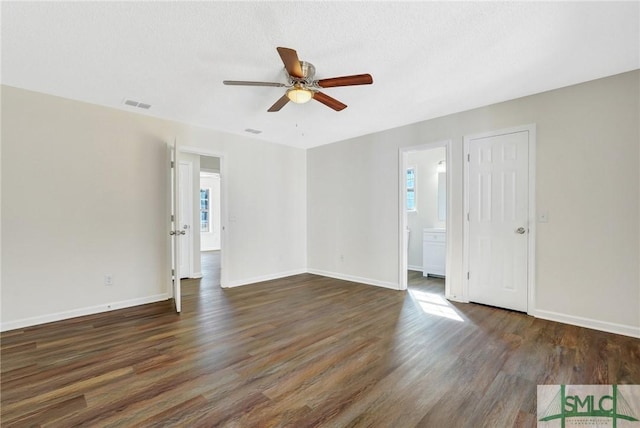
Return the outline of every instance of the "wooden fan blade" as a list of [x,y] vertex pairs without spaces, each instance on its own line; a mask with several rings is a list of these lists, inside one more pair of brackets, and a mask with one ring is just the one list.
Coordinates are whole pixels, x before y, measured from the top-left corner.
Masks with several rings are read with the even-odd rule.
[[283,87],[286,85],[282,83],[273,82],[269,82],[247,81],[240,81],[224,80],[223,83],[225,85],[229,85],[252,86],[260,86],[279,87]]
[[303,74],[299,59],[296,51],[292,49],[283,47],[277,47],[277,50],[283,62],[286,69],[290,76],[298,78],[304,78]]
[[314,99],[337,111],[341,111],[348,106],[346,105],[336,99],[329,96],[321,92],[315,92],[313,96]]
[[369,74],[358,74],[360,75],[355,75],[322,79],[317,82],[318,86],[325,88],[331,87],[346,86],[359,85],[372,84],[373,82],[372,76]]
[[276,112],[278,111],[285,105],[289,102],[289,99],[286,94],[285,94],[268,109],[268,112]]

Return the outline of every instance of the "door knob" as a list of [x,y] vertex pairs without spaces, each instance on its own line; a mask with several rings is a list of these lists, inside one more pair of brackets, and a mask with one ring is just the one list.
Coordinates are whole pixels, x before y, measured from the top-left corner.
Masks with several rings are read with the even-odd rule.
[[181,235],[185,235],[186,233],[186,231],[184,230],[180,230],[182,231],[177,231],[176,233]]
[[518,234],[524,234],[526,231],[524,227],[520,227],[514,231]]
[[171,235],[169,236],[172,236],[176,234],[176,232],[172,230],[169,234]]

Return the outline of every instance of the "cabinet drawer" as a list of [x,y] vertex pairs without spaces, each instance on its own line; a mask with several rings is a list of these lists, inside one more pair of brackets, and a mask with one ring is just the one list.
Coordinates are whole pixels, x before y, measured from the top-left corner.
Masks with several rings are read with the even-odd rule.
[[423,241],[426,242],[434,242],[445,243],[446,241],[446,234],[444,233],[424,232],[423,235]]

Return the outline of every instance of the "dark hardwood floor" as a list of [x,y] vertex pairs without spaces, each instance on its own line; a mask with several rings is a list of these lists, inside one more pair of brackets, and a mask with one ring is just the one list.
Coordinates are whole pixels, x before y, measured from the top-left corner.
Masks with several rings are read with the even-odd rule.
[[338,427],[532,427],[536,425],[536,384],[640,384],[640,340],[532,318],[524,314],[473,304],[451,304],[443,298],[443,281],[410,274],[410,291],[405,293],[306,274],[232,289],[220,289],[206,272],[203,279],[183,282],[183,314],[175,314],[169,301],[2,333],[1,338],[1,423],[3,427],[56,426],[111,426]]

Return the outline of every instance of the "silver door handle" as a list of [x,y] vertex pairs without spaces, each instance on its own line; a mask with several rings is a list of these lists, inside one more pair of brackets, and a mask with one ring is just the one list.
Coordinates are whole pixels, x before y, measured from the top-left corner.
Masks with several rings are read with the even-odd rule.
[[187,234],[186,233],[186,231],[184,230],[179,230],[181,231],[176,231],[176,234],[183,235]]
[[171,230],[173,231],[170,231],[169,235],[171,236],[175,235],[175,231]]
[[523,227],[519,227],[519,228],[515,230],[515,233],[520,234],[524,234],[526,231],[527,230]]

